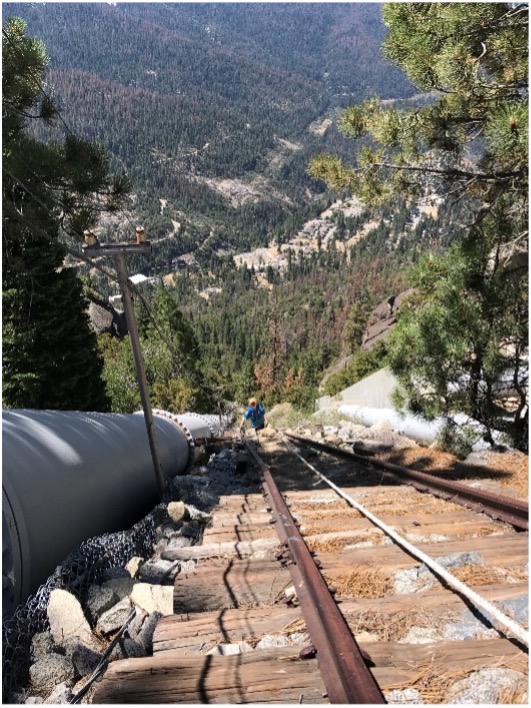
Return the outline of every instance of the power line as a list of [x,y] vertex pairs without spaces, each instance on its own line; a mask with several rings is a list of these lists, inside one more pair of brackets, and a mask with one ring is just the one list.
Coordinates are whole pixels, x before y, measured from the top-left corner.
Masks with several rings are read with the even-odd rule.
[[[73,250],[69,245],[61,242],[18,212],[14,205],[8,203],[4,205],[11,217],[52,243],[60,243],[67,254],[79,259],[91,267],[95,268],[112,281],[119,282],[118,274],[111,272],[83,254]],[[64,118],[53,100],[48,94],[42,82],[35,74],[35,68],[29,64],[26,56],[19,45],[14,42],[3,27],[2,34],[4,39],[23,61],[29,77],[39,90],[44,98],[54,108],[53,115],[58,118],[70,136],[77,137]],[[173,345],[166,337],[159,327],[147,302],[136,286],[129,279],[129,286],[132,292],[138,297],[148,316],[150,322],[157,333],[161,341],[167,348],[174,360],[179,363],[180,358]],[[52,193],[59,188],[49,184],[19,155],[20,160],[34,177],[48,190],[47,199],[63,210],[65,204]],[[3,166],[3,172],[7,175],[49,213],[50,205],[46,203],[8,169]],[[27,114],[4,102],[5,107],[23,118],[39,118],[43,116]],[[117,209],[126,219],[133,228],[135,227],[130,217],[123,209]],[[58,225],[71,239],[76,237],[66,229],[60,219]],[[207,389],[199,384],[199,388],[208,393]]]
[[[151,309],[143,296],[136,286],[131,282],[131,288],[135,295],[139,298],[147,313],[150,321],[157,332],[162,342],[166,344],[170,352],[174,357],[178,358],[178,354],[162,332],[154,318]],[[11,204],[7,202],[4,206],[10,214],[22,224],[30,228],[50,242],[57,243],[57,239],[52,236],[39,226],[34,224],[16,210],[16,208]],[[118,281],[118,277],[116,273],[107,270],[91,259],[87,258],[84,254],[74,250],[66,244],[62,243],[61,244],[67,253],[81,260],[86,264],[94,267],[101,272],[107,277],[116,282]],[[4,172],[22,188],[39,204],[48,211],[48,206],[25,184],[8,170],[4,168]],[[68,230],[64,229],[67,234],[72,237]]]

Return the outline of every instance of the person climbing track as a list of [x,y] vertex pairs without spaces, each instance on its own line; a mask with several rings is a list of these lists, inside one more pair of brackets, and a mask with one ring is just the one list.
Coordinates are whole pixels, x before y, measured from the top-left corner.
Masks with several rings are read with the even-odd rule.
[[245,428],[245,424],[247,420],[250,421],[251,428],[257,432],[263,429],[267,424],[267,418],[265,409],[262,404],[257,402],[256,398],[249,398],[248,407],[243,415],[240,425],[240,432],[243,433]]

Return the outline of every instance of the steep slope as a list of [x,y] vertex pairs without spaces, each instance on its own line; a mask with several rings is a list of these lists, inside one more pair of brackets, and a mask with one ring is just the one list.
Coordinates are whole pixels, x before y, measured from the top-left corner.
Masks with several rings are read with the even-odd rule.
[[[403,75],[383,61],[378,50],[385,31],[377,4],[158,3],[18,4],[5,3],[4,16],[17,14],[28,22],[28,31],[45,41],[50,57],[49,87],[58,98],[64,118],[75,132],[103,143],[115,156],[117,165],[127,168],[137,195],[136,208],[147,227],[172,233],[171,218],[194,224],[194,238],[201,240],[213,229],[222,231],[222,241],[234,248],[261,243],[275,230],[288,233],[301,210],[303,219],[311,215],[312,198],[323,189],[306,175],[307,160],[318,150],[343,151],[351,149],[333,128],[315,129],[339,107],[373,93],[389,98],[411,95],[411,87]],[[252,182],[256,196],[251,203],[234,204],[210,180],[236,179],[246,187]],[[160,199],[166,200],[165,221],[160,221]]]

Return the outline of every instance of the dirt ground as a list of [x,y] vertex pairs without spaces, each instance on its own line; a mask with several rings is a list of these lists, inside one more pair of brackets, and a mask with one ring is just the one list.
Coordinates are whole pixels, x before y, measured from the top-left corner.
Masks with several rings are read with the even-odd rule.
[[529,459],[527,455],[514,450],[503,452],[487,451],[475,454],[463,461],[449,453],[443,452],[428,448],[416,447],[401,449],[377,455],[380,459],[396,464],[467,483],[471,483],[494,492],[511,496],[524,500],[529,500]]

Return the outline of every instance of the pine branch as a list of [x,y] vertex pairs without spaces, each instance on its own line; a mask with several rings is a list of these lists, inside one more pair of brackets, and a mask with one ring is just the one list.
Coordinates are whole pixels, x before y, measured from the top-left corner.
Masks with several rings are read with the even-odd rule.
[[[386,162],[374,162],[370,166],[390,168],[396,171],[400,170],[438,174],[450,178],[475,179],[488,182],[497,182],[501,180],[508,180],[520,177],[524,177],[528,171],[521,170],[505,172],[494,172],[490,173],[465,171],[455,168],[442,169],[409,165],[396,165]],[[353,170],[358,173],[363,173],[364,167]]]

